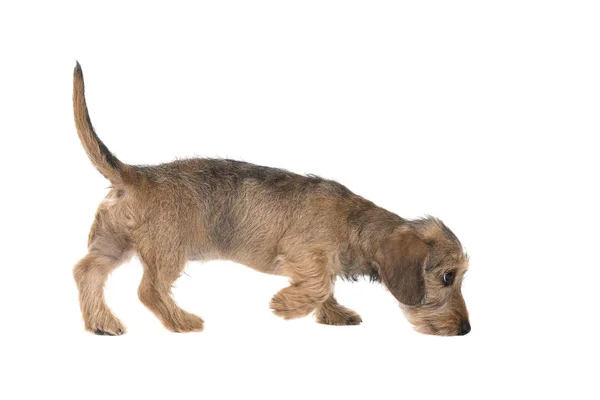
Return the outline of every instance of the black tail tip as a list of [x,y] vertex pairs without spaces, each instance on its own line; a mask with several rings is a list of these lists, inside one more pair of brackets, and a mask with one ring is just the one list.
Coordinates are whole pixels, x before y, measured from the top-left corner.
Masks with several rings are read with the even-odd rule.
[[81,75],[82,73],[82,69],[80,64],[76,59],[76,65],[74,71],[76,73]]

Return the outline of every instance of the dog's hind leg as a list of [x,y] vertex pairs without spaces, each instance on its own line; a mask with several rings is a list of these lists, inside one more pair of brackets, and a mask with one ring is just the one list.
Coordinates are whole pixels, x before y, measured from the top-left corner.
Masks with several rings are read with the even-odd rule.
[[290,286],[279,291],[272,299],[270,304],[271,308],[275,314],[285,319],[289,319],[303,317],[309,314],[325,301],[332,295],[333,287],[333,276],[327,269],[327,259],[323,254],[316,252],[304,257],[292,260],[281,256],[280,260],[282,268],[286,275],[290,277]]
[[359,325],[362,321],[360,315],[353,311],[339,304],[336,300],[333,295],[320,305],[317,309],[315,313],[318,322],[322,324],[335,325]]
[[117,236],[111,236],[104,233],[95,232],[96,224],[93,228],[88,254],[78,262],[73,271],[74,276],[78,289],[81,310],[86,330],[99,335],[120,335],[126,332],[125,326],[110,310],[106,304],[104,296],[104,285],[110,272],[128,259],[131,253],[126,242]]
[[172,296],[171,291],[173,283],[179,278],[183,270],[185,263],[185,258],[171,253],[165,254],[162,252],[159,254],[153,250],[147,250],[140,253],[140,257],[144,265],[144,273],[138,291],[138,295],[143,304],[151,310],[160,320],[165,327],[174,332],[198,332],[203,330],[204,321],[201,318],[182,309],[178,306]]

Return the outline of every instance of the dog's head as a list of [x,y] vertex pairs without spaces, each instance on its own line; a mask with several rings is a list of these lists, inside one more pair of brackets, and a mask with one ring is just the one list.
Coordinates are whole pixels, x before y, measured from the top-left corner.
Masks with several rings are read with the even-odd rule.
[[378,251],[377,260],[382,281],[399,301],[408,319],[419,332],[437,335],[465,335],[471,330],[467,310],[461,291],[461,286],[464,275],[468,267],[468,258],[456,236],[438,219],[428,217],[423,219],[406,222],[389,236]]

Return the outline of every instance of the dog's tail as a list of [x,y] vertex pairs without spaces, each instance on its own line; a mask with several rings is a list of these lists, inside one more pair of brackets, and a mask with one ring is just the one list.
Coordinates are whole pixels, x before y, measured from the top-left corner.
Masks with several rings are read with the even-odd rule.
[[100,173],[112,183],[125,183],[133,177],[134,172],[132,167],[122,162],[115,157],[98,137],[92,125],[86,104],[84,82],[82,70],[80,64],[77,62],[74,72],[73,85],[73,103],[75,124],[79,138],[90,160]]

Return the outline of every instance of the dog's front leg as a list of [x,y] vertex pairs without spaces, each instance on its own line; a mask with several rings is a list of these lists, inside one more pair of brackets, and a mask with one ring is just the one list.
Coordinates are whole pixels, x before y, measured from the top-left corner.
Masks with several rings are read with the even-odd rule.
[[316,251],[305,255],[292,257],[286,256],[279,256],[281,267],[285,274],[290,277],[290,286],[279,291],[272,299],[270,304],[271,308],[275,314],[285,319],[289,319],[303,317],[309,314],[332,296],[333,290],[333,276],[327,267],[327,259],[322,252]]

